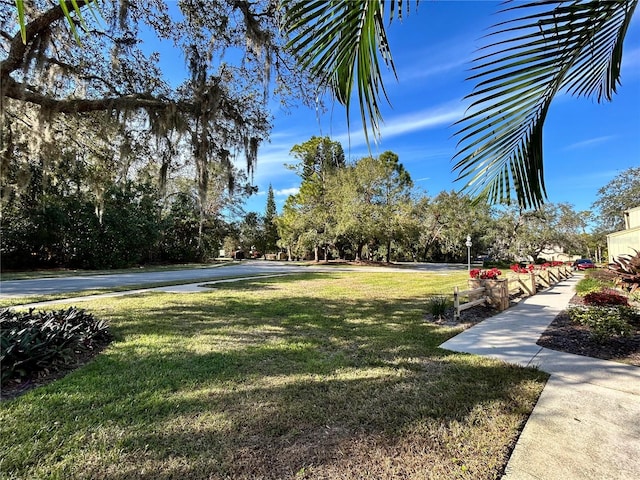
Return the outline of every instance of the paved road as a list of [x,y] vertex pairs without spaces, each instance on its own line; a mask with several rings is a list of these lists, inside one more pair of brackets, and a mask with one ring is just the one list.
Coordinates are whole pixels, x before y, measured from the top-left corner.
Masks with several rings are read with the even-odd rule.
[[[191,282],[203,279],[209,280],[221,277],[238,276],[247,276],[263,274],[286,273],[317,271],[345,271],[353,268],[316,265],[308,266],[293,263],[256,260],[250,260],[219,267],[166,271],[98,275],[82,275],[67,277],[34,279],[10,281],[0,281],[0,297],[8,297],[34,295],[41,295],[116,287],[157,283],[164,282]],[[462,270],[465,266],[457,264],[402,264],[399,269],[395,267],[394,271],[425,271],[440,272]],[[353,267],[360,271],[387,271],[387,267]]]

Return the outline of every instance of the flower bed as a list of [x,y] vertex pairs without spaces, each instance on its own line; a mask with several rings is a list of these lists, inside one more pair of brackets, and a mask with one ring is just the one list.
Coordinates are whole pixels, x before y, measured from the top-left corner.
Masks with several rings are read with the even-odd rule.
[[486,270],[480,269],[473,269],[469,271],[471,279],[497,279],[501,274],[502,276],[502,271],[494,267],[490,269]]

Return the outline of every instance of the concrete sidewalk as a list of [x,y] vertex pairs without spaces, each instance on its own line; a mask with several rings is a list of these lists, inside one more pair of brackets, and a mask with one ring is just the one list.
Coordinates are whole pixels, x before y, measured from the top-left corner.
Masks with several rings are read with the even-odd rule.
[[507,466],[503,480],[625,480],[640,477],[640,367],[559,352],[537,346],[536,341],[561,310],[565,309],[574,292],[574,286],[578,279],[574,277],[523,301],[516,306],[484,321],[443,343],[441,347],[449,350],[488,356],[523,366],[535,366],[551,375],[518,441]]

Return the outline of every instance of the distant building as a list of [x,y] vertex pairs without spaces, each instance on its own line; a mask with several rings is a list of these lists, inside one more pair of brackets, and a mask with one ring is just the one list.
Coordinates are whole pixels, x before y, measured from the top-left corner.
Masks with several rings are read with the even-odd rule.
[[624,254],[629,255],[633,255],[640,250],[640,206],[628,210],[624,212],[625,230],[617,232],[607,235],[607,242],[609,262],[613,262],[614,258]]
[[[563,247],[556,245],[552,246],[548,246],[540,252],[539,257],[541,257],[548,261],[561,261],[566,262],[573,261],[579,258],[581,258],[580,255],[574,255],[565,253]],[[533,259],[529,257],[529,261],[533,261]]]

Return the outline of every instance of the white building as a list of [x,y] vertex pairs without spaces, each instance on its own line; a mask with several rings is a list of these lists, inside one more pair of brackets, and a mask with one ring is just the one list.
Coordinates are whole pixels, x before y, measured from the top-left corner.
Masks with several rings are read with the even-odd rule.
[[607,242],[609,262],[613,262],[614,258],[620,255],[635,255],[640,249],[640,206],[631,209],[624,212],[625,230],[617,232],[607,235]]
[[[568,254],[564,252],[564,248],[556,245],[554,246],[548,246],[540,252],[539,256],[543,258],[548,261],[559,261],[566,262],[573,261],[582,257],[579,255],[574,255]],[[534,260],[531,257],[529,260],[530,261]]]

